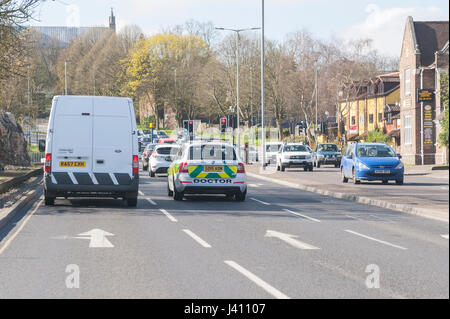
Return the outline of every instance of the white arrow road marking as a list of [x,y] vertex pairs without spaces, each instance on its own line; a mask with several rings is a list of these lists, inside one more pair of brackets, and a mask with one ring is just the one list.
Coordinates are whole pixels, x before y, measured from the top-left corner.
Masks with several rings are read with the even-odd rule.
[[177,222],[177,219],[175,218],[169,213],[164,209],[160,209],[160,211],[164,214],[173,222]]
[[278,299],[290,299],[290,297],[289,297],[278,290],[260,278],[244,268],[235,262],[230,260],[226,260],[225,263],[242,274],[249,279],[262,288],[271,295]]
[[449,239],[449,234],[444,235],[446,234],[440,236],[444,238],[446,239]]
[[250,198],[250,199],[265,205],[269,205],[271,204],[257,199],[255,198]]
[[211,248],[211,244],[210,246],[209,244],[194,233],[188,229],[183,229],[183,231],[197,242],[202,246],[206,248]]
[[105,237],[108,236],[114,236],[114,234],[108,232],[100,229],[93,229],[89,231],[84,233],[78,234],[79,237],[75,237],[73,238],[82,239],[90,239],[89,248],[111,248],[115,246]]
[[311,250],[320,249],[320,248],[313,246],[295,239],[293,238],[298,238],[298,236],[293,235],[279,232],[271,230],[267,230],[265,237],[274,237],[279,239],[295,247],[300,249]]
[[317,219],[301,214],[296,212],[294,212],[288,209],[282,209],[285,211],[292,214],[297,215],[310,220],[315,222],[319,222],[320,223],[321,221]]
[[364,235],[350,230],[345,230],[346,232],[351,233],[358,236],[371,240],[384,244],[390,246],[400,249],[405,250],[407,250],[407,248],[390,243],[382,240],[376,239],[375,238]]

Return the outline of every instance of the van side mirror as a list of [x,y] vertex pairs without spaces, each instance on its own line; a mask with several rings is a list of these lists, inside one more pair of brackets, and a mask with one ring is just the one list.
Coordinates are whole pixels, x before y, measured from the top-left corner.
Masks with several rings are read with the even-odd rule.
[[398,153],[397,156],[399,159],[402,159],[402,155]]
[[38,148],[40,153],[45,152],[46,142],[46,140],[44,139],[39,139],[38,144]]

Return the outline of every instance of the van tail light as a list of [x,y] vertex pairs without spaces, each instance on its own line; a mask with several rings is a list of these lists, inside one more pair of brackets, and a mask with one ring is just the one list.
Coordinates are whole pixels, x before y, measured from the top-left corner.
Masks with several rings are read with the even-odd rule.
[[179,169],[179,173],[188,173],[188,163],[184,162],[180,164]]
[[46,154],[45,158],[45,162],[44,167],[46,173],[51,173],[51,154]]
[[132,168],[133,175],[134,174],[139,174],[139,159],[137,155],[133,155]]
[[238,163],[238,166],[237,173],[245,173],[245,167],[243,163]]

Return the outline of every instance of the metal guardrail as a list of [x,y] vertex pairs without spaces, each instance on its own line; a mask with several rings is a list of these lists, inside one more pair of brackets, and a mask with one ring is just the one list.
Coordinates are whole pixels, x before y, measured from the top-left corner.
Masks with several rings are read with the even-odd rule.
[[45,158],[45,153],[43,152],[28,152],[29,155],[31,160],[31,164],[40,164],[42,158]]

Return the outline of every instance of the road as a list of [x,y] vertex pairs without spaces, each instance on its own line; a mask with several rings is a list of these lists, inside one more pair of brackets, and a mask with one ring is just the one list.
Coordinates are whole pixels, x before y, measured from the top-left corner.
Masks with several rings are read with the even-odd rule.
[[153,178],[142,172],[138,208],[128,208],[123,201],[111,199],[82,199],[56,200],[54,207],[45,207],[40,200],[0,231],[0,298],[301,298],[449,298],[449,225],[446,223],[275,185],[250,178],[248,196],[246,202],[235,202],[221,196],[190,197],[178,203],[167,196],[165,175]]

